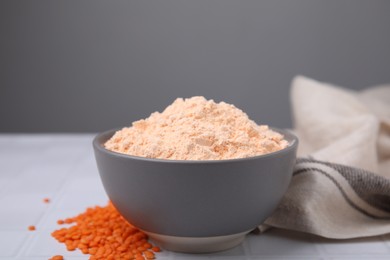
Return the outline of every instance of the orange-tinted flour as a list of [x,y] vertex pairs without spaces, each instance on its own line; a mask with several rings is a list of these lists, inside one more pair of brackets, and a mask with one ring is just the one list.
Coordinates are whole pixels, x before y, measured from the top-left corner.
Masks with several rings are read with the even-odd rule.
[[[107,206],[103,207],[97,206],[93,208],[89,208],[83,213],[75,217],[57,221],[58,224],[75,224],[71,226],[62,228],[53,232],[52,235],[58,242],[65,243],[67,250],[72,251],[78,249],[85,254],[89,254],[91,260],[98,259],[106,260],[115,259],[144,259],[155,259],[155,253],[161,250],[149,242],[147,235],[136,228],[123,219],[110,202]],[[52,259],[61,259],[60,256],[53,256]]]
[[271,130],[267,125],[258,125],[253,121],[241,110],[230,104],[224,102],[216,103],[212,100],[207,100],[203,97],[194,97],[186,99],[178,98],[161,113],[157,112],[151,114],[149,118],[144,119],[134,122],[131,127],[126,127],[115,133],[112,138],[105,143],[105,148],[112,151],[132,155],[151,158],[178,160],[216,160],[242,158],[260,155],[280,150],[286,147],[288,143],[281,134]]

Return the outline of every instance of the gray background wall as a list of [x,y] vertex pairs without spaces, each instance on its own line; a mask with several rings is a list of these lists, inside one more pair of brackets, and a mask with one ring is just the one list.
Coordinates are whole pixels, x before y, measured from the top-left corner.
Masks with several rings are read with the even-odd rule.
[[390,82],[390,1],[383,0],[359,1],[346,0],[316,1],[312,0],[268,1],[197,0],[131,1],[3,1],[0,5],[0,132],[94,132],[125,125],[137,119],[147,117],[151,112],[162,109],[178,97],[201,95],[220,101],[230,102],[247,112],[255,121],[281,127],[291,127],[289,101],[289,85],[294,75],[300,74],[355,89],[382,83]]

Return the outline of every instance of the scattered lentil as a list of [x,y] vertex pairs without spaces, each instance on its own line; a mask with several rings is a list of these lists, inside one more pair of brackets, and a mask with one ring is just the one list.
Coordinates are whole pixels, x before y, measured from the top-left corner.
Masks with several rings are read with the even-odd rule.
[[36,227],[32,225],[30,225],[29,227],[28,225],[28,230],[31,231],[35,231],[36,229]]
[[[98,206],[89,208],[84,212],[75,217],[57,221],[58,224],[75,224],[72,226],[62,228],[54,231],[51,235],[59,242],[65,244],[68,251],[73,251],[78,249],[84,254],[90,254],[90,260],[107,259],[149,259],[155,259],[155,252],[160,252],[160,248],[153,245],[149,242],[147,235],[123,219],[123,218],[110,202],[107,206],[103,207]],[[61,258],[54,258],[55,256],[51,259],[56,260]]]

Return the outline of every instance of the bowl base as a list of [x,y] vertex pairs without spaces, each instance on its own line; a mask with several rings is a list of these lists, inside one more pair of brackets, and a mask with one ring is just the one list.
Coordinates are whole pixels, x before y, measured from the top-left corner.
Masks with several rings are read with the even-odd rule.
[[234,247],[239,245],[243,241],[245,237],[251,230],[235,234],[222,236],[204,237],[184,237],[163,235],[150,232],[144,231],[148,236],[160,246],[164,249],[171,251],[186,253],[209,253],[226,250]]

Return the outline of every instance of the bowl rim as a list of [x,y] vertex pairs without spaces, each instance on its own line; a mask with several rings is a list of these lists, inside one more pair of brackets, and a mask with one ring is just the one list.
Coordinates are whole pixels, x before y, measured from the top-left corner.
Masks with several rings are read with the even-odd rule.
[[[269,127],[270,129],[283,135],[286,139],[291,140],[286,148],[273,152],[261,155],[253,156],[249,157],[229,159],[215,160],[176,160],[156,158],[151,158],[125,154],[113,151],[106,149],[103,145],[108,139],[112,137],[115,132],[125,127],[118,127],[98,133],[94,138],[92,142],[95,149],[99,151],[112,157],[118,157],[124,159],[129,159],[143,161],[159,163],[178,164],[213,164],[234,162],[238,162],[254,160],[274,156],[290,152],[290,151],[295,149],[298,145],[299,141],[298,137],[288,129],[281,129],[273,127]],[[100,140],[104,138],[103,142]]]

